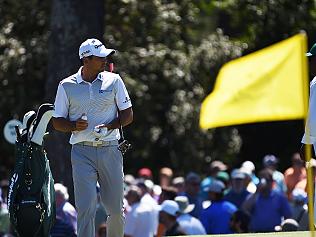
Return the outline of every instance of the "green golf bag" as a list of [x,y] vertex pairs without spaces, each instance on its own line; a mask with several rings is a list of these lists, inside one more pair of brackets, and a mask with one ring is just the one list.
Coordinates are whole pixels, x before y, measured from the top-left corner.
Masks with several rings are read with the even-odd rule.
[[[41,113],[43,109],[47,111],[53,108],[52,105],[45,104],[41,106],[35,119],[22,130],[22,136],[17,129],[16,154],[16,161],[14,170],[10,180],[8,194],[8,206],[10,219],[11,223],[19,237],[49,237],[50,230],[54,223],[56,213],[55,202],[54,181],[51,172],[48,160],[42,144],[44,134],[48,122],[51,116],[42,116],[46,113]],[[41,136],[38,132],[43,133]],[[46,119],[48,119],[46,124]]]

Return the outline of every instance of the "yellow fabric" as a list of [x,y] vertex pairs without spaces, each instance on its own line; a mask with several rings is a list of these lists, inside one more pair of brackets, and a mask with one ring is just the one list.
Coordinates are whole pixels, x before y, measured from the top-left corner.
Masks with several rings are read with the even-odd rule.
[[288,39],[248,55],[232,61],[224,65],[219,72],[213,92],[204,100],[201,107],[200,120],[200,126],[204,129],[231,125],[265,121],[300,119],[305,118],[307,109],[308,84],[307,79],[307,60],[305,55],[307,38],[305,34],[298,34]]

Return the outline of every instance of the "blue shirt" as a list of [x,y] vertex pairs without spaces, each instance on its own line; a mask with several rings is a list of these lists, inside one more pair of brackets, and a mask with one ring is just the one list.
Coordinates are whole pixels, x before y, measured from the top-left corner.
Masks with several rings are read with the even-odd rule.
[[207,234],[228,234],[233,232],[230,229],[230,219],[233,213],[237,210],[236,206],[229,202],[225,201],[221,201],[217,202],[212,202],[212,203],[208,208],[201,211],[201,214],[200,219],[205,229]]
[[244,190],[240,193],[236,193],[235,191],[231,190],[224,196],[224,200],[228,201],[232,203],[238,208],[240,208],[245,199],[247,198],[250,193],[246,190]]
[[291,218],[291,210],[288,201],[285,196],[277,191],[272,190],[268,196],[266,197],[259,194],[259,195],[251,211],[251,215],[250,230],[257,232],[267,232],[274,231],[274,227],[281,224],[282,216],[284,219]]

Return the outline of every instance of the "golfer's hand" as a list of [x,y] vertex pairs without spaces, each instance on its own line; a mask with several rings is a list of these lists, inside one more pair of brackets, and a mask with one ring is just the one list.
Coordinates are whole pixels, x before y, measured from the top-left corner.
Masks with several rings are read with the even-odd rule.
[[84,120],[80,118],[80,120],[79,118],[76,122],[75,120],[75,131],[80,131],[85,130],[88,126],[88,121],[86,120]]

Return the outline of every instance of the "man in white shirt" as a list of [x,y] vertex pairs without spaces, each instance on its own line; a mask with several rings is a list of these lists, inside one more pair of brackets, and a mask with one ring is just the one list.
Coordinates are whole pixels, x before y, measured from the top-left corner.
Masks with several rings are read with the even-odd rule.
[[121,77],[117,74],[104,71],[108,61],[108,57],[116,51],[112,49],[107,49],[98,39],[89,39],[82,43],[79,49],[79,56],[82,61],[83,65],[78,72],[61,81],[58,87],[55,102],[55,109],[52,120],[55,129],[64,132],[71,132],[70,144],[72,144],[71,160],[74,186],[75,202],[78,213],[78,237],[95,236],[95,225],[94,221],[97,201],[97,195],[95,190],[97,181],[99,182],[101,198],[109,217],[107,221],[107,235],[113,237],[122,237],[124,233],[123,196],[123,160],[122,155],[118,148],[118,139],[120,138],[119,127],[128,125],[133,121],[132,103]]
[[126,215],[126,221],[124,233],[124,237],[153,237],[155,233],[154,224],[154,220],[152,214],[152,207],[145,203],[141,201],[141,191],[139,187],[133,185],[129,187],[129,190],[126,196],[126,199],[131,208],[129,212]]

